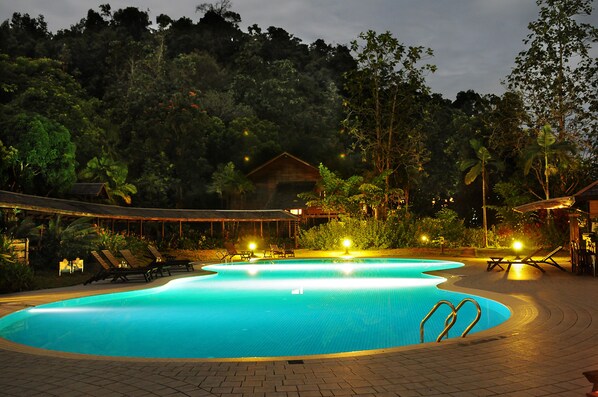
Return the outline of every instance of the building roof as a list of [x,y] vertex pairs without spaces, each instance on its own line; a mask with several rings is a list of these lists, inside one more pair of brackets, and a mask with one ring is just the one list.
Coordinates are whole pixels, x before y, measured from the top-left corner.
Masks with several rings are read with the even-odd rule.
[[248,173],[247,176],[250,179],[255,176],[262,173],[271,167],[276,166],[276,164],[282,161],[286,161],[290,160],[296,163],[301,167],[308,170],[313,173],[319,176],[319,172],[318,168],[292,155],[287,152],[283,152],[283,153],[277,156],[256,168]]
[[71,195],[85,197],[96,197],[107,198],[108,196],[105,183],[74,183],[69,193]]
[[578,201],[598,200],[598,180],[597,180],[592,183],[574,194],[574,198],[575,196]]
[[284,220],[288,221],[295,220],[295,216],[286,211],[280,210],[210,210],[146,208],[124,207],[36,196],[23,194],[0,190],[0,208],[12,208],[49,214],[57,214],[69,216],[127,220],[202,222],[223,221],[277,221]]

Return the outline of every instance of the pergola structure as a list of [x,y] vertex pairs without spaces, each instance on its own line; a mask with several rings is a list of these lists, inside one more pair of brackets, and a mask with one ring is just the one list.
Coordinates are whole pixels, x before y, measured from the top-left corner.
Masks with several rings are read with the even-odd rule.
[[284,210],[212,210],[144,208],[126,207],[44,197],[23,194],[0,190],[0,208],[12,209],[44,215],[58,215],[75,218],[82,217],[96,218],[98,225],[110,225],[113,230],[115,222],[126,222],[128,231],[131,224],[139,225],[139,233],[142,237],[144,233],[144,225],[150,222],[161,223],[162,238],[164,238],[165,223],[178,224],[179,236],[183,237],[183,223],[198,223],[209,224],[210,235],[219,232],[214,228],[220,226],[221,234],[225,233],[227,224],[244,224],[252,228],[255,235],[264,236],[264,226],[275,224],[276,234],[288,237],[296,241],[298,229],[296,216]]

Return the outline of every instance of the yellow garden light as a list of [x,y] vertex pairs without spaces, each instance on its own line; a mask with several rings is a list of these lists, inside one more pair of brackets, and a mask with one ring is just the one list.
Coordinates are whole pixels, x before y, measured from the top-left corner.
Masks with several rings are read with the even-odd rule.
[[349,240],[348,238],[343,240],[343,246],[345,247],[345,251],[344,255],[349,255],[349,247],[350,247],[352,243],[350,239]]
[[251,241],[248,245],[248,247],[251,252],[251,257],[253,257],[254,256],[254,252],[257,247],[256,243],[252,242]]
[[513,250],[515,251],[516,255],[515,260],[517,260],[521,259],[519,255],[521,251],[523,248],[523,244],[521,241],[517,240],[516,239],[513,243]]

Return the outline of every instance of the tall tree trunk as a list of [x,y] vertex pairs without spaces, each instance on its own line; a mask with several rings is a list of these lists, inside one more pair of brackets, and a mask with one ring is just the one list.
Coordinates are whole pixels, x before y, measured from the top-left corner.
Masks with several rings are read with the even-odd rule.
[[[550,197],[549,184],[549,173],[548,154],[546,149],[544,152],[544,162],[545,160],[544,173],[545,179],[544,184],[544,188],[545,198],[547,201]],[[547,209],[547,222],[550,223],[552,218],[551,212],[550,209]]]
[[488,248],[488,232],[487,223],[486,200],[486,178],[485,165],[486,164],[482,163],[482,189],[483,203],[482,207],[483,213],[483,227],[484,231],[483,242],[484,248]]

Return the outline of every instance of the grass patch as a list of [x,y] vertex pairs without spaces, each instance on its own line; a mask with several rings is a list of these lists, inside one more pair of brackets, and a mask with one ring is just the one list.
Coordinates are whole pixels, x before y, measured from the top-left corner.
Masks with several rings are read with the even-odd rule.
[[66,272],[59,276],[58,271],[40,270],[36,270],[34,274],[34,279],[32,289],[36,290],[41,289],[67,287],[82,284],[95,274],[96,274],[99,269],[93,264],[90,266],[85,266],[84,272],[78,271],[71,273]]

